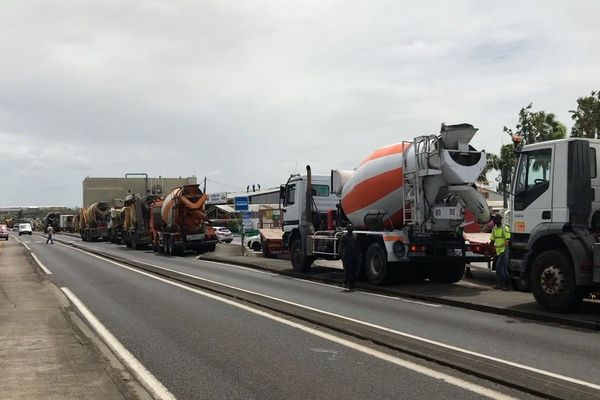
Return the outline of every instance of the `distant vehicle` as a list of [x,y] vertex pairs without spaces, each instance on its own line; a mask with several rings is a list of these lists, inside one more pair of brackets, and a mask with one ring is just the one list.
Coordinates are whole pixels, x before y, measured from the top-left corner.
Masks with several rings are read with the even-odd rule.
[[18,232],[19,228],[19,225],[17,224],[16,223],[13,227],[13,231]]
[[9,238],[9,231],[6,225],[2,224],[0,224],[0,238],[5,238],[3,239],[8,240]]
[[255,251],[261,251],[262,247],[261,243],[261,239],[260,235],[254,235],[256,236],[251,236],[247,238],[246,238],[245,242],[248,248],[249,248]]
[[18,230],[19,236],[26,234],[32,235],[32,229],[31,224],[27,223],[20,223],[18,226]]
[[233,235],[231,231],[227,228],[225,227],[221,227],[215,226],[213,227],[217,235],[218,242],[232,243],[233,239]]

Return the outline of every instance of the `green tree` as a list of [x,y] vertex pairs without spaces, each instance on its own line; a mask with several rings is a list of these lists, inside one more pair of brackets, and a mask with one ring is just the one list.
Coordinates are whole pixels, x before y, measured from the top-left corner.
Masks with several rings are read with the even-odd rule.
[[486,154],[487,158],[486,166],[485,166],[477,180],[477,184],[478,183],[482,185],[488,185],[489,183],[487,176],[488,173],[495,170],[498,170],[502,167],[499,167],[500,163],[500,159],[497,155],[492,153]]
[[[502,128],[504,132],[508,133],[511,137],[520,136],[524,142],[529,144],[533,143],[565,138],[566,136],[566,128],[564,124],[557,120],[555,114],[551,113],[547,113],[543,110],[534,112],[530,110],[533,108],[531,103],[519,111],[519,120],[514,130],[506,127]],[[544,178],[545,178],[548,167],[547,163],[537,162],[533,166],[534,170],[542,169]],[[505,154],[507,163],[510,160],[510,165],[514,165],[514,153],[510,159],[509,154]]]
[[543,110],[535,112],[531,111],[533,104],[531,103],[519,111],[519,120],[514,129],[509,128],[505,126],[502,130],[512,136],[520,136],[524,139],[525,143],[532,143],[565,138],[566,136],[566,128],[564,124],[557,120],[555,114],[551,113],[547,113]]
[[571,137],[600,138],[600,90],[592,91],[590,96],[577,98],[577,110],[569,110],[571,117],[575,122],[571,132]]

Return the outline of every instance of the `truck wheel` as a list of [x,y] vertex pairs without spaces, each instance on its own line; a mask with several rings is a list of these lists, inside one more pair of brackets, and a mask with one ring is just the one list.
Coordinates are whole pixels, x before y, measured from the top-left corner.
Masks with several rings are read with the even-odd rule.
[[386,252],[379,243],[372,243],[367,250],[365,258],[365,266],[367,278],[369,282],[375,285],[382,285],[388,280],[389,271]]
[[450,260],[448,267],[441,268],[438,266],[432,266],[432,269],[430,273],[430,280],[434,282],[445,283],[450,284],[458,282],[461,280],[465,273],[465,262],[457,260]]
[[579,305],[583,298],[582,294],[577,289],[572,263],[562,252],[554,250],[550,250],[542,253],[536,258],[532,266],[530,283],[533,295],[538,303],[548,310],[554,312],[562,312],[574,309]]
[[299,273],[303,273],[308,272],[311,266],[314,259],[313,257],[305,256],[302,251],[302,247],[300,239],[295,239],[292,243],[290,250],[291,252],[291,260],[294,271]]

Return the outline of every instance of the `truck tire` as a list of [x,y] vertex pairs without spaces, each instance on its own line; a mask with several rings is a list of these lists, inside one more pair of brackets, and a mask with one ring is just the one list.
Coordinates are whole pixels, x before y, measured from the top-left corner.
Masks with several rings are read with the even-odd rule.
[[537,256],[532,266],[530,282],[533,295],[538,303],[548,310],[554,312],[563,312],[571,310],[577,307],[583,299],[581,292],[577,289],[575,277],[572,263],[568,257],[560,251],[554,250],[548,250]]
[[431,267],[430,276],[430,280],[434,282],[452,284],[460,281],[465,273],[465,262],[458,260],[450,260],[448,267],[441,268],[434,266]]
[[314,260],[315,257],[305,256],[302,251],[301,239],[295,239],[292,243],[290,248],[292,265],[295,272],[302,273],[308,272]]
[[378,243],[372,243],[367,250],[365,258],[365,268],[368,281],[372,284],[377,285],[385,284],[388,279],[390,274],[389,267],[387,260],[387,255],[382,246]]

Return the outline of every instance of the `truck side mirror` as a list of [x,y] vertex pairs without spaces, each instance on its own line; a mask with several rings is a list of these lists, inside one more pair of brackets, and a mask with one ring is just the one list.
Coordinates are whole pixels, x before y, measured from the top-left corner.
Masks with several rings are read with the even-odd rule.
[[281,202],[285,203],[285,185],[280,185],[279,192],[279,198]]
[[504,184],[510,184],[511,178],[511,169],[509,165],[504,165],[502,168],[501,173],[501,177],[503,185]]

